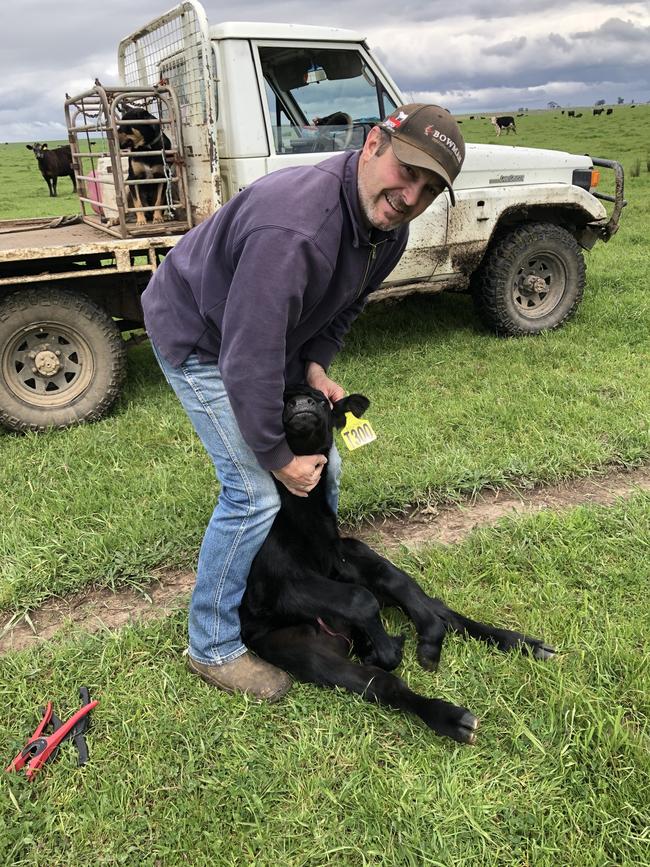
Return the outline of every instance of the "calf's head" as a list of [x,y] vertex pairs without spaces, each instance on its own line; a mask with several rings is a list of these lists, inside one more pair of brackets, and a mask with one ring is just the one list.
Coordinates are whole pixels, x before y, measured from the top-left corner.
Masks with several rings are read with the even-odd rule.
[[305,385],[286,389],[284,399],[283,423],[289,447],[295,455],[326,454],[332,446],[334,429],[345,427],[345,412],[350,412],[359,418],[365,413],[369,406],[369,400],[361,394],[351,394],[336,402],[331,407],[328,398],[320,391]]
[[26,148],[33,151],[35,156],[37,160],[42,160],[45,156],[48,151],[48,147],[47,143],[38,143],[36,142],[31,145],[26,143]]

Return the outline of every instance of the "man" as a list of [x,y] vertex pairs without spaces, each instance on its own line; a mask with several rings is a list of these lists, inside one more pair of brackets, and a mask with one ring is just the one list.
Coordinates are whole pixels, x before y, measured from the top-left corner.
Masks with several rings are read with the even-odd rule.
[[[408,240],[408,225],[447,188],[454,205],[452,184],[462,166],[465,150],[459,127],[447,111],[434,105],[412,104],[400,107],[388,119],[371,130],[361,151],[342,152],[316,165],[279,170],[250,185],[183,238],[167,256],[142,296],[146,326],[163,372],[182,403],[215,466],[222,490],[202,541],[189,615],[189,669],[212,685],[229,692],[238,691],[273,702],[289,690],[289,676],[248,652],[240,638],[238,611],[252,560],[266,537],[280,504],[273,476],[296,496],[306,497],[319,480],[326,458],[291,454],[282,427],[284,385],[304,382],[324,392],[332,403],[344,396],[344,390],[326,372],[369,292],[378,287],[398,263]],[[340,461],[335,447],[330,453],[328,501],[336,512]]]

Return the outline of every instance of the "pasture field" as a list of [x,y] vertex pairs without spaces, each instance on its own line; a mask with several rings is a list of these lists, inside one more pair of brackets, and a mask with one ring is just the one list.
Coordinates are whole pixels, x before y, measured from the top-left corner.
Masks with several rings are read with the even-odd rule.
[[[608,508],[588,507],[503,521],[450,548],[434,546],[395,558],[429,590],[469,615],[526,631],[559,647],[559,658],[545,665],[454,638],[447,640],[439,673],[424,673],[415,662],[413,632],[395,611],[386,616],[391,631],[407,629],[407,649],[399,674],[415,689],[466,705],[481,718],[478,745],[471,749],[437,738],[417,722],[347,695],[296,684],[285,701],[269,708],[211,690],[184,671],[185,615],[115,633],[66,633],[37,650],[0,657],[0,753],[8,762],[36,726],[39,705],[50,697],[64,719],[75,709],[80,684],[100,700],[89,736],[90,764],[79,771],[68,748],[32,785],[19,776],[0,774],[0,863],[16,865],[112,864],[173,865],[388,865],[594,867],[645,865],[650,861],[650,770],[648,614],[650,497],[640,494]],[[596,475],[610,467],[645,464],[650,456],[648,241],[650,237],[650,106],[599,117],[569,119],[551,111],[517,119],[519,133],[498,143],[557,148],[621,160],[626,168],[626,207],[617,237],[587,254],[587,289],[577,317],[559,332],[524,340],[499,340],[482,330],[467,296],[445,295],[374,306],[356,324],[332,374],[348,389],[371,397],[370,419],[379,437],[375,444],[345,456],[341,511],[344,521],[445,501],[480,489]],[[217,491],[209,464],[144,344],[130,348],[128,386],[111,417],[96,425],[35,436],[0,433],[0,609],[20,615],[49,596],[131,584],[145,593],[156,565],[191,567]],[[61,197],[51,200],[32,154],[21,145],[0,145],[0,218],[77,212],[68,179],[59,179]],[[462,119],[468,140],[495,142],[489,121]]]
[[[458,115],[466,141],[556,149],[619,160],[624,166],[630,194],[637,185],[631,178],[631,171],[635,170],[638,161],[642,175],[647,175],[650,158],[650,105],[639,105],[632,109],[628,106],[616,106],[611,116],[593,116],[590,107],[576,108],[584,114],[581,118],[569,118],[558,111],[536,111],[516,118],[517,134],[504,133],[497,139],[487,114],[482,121],[478,114],[471,121],[468,115]],[[0,143],[0,219],[65,215],[79,213],[79,203],[72,191],[69,179],[60,177],[57,198],[51,199],[32,152],[27,150],[24,143]],[[47,140],[50,148],[67,144],[67,140]]]
[[[632,465],[649,457],[648,325],[650,318],[647,277],[650,230],[650,174],[645,170],[627,180],[628,208],[624,210],[620,232],[608,245],[600,244],[587,256],[588,280],[584,301],[575,320],[560,331],[530,340],[499,340],[482,330],[468,297],[455,295],[408,299],[396,305],[374,305],[355,326],[333,371],[348,390],[365,392],[372,402],[370,417],[381,438],[375,445],[348,455],[340,510],[345,521],[456,496],[482,487],[553,480],[596,472],[611,464]],[[147,583],[152,567],[162,563],[186,566],[193,563],[202,531],[216,496],[212,470],[145,345],[130,349],[128,384],[112,417],[97,425],[38,436],[0,435],[0,504],[7,519],[0,541],[0,607],[25,610],[49,595],[76,591],[91,584]],[[630,162],[650,138],[650,107],[640,107],[626,115],[569,119],[542,113],[519,119],[518,143],[566,146]],[[47,203],[63,204],[63,199],[50,199],[32,154],[21,145],[7,145],[24,163],[22,178],[30,177],[33,191]],[[467,139],[495,138],[488,120],[466,121]],[[6,176],[0,190],[11,188]]]
[[25,867],[81,865],[214,865],[410,867],[525,867],[639,867],[648,863],[648,792],[650,788],[647,590],[649,497],[636,497],[613,508],[582,507],[561,516],[546,512],[474,534],[462,545],[401,556],[400,564],[419,576],[423,585],[468,614],[526,629],[560,647],[560,658],[545,664],[521,656],[499,654],[479,643],[448,638],[437,674],[424,673],[415,662],[413,630],[392,612],[388,628],[409,631],[401,674],[414,689],[464,704],[481,718],[477,747],[463,747],[437,737],[414,720],[345,694],[296,684],[281,703],[264,707],[212,690],[184,670],[185,615],[179,615],[150,626],[88,637],[71,635],[34,651],[0,658],[0,753],[9,761],[36,724],[38,704],[51,697],[60,716],[73,710],[81,683],[100,701],[88,736],[90,763],[80,771],[70,747],[31,784],[19,776],[0,774],[0,863]]

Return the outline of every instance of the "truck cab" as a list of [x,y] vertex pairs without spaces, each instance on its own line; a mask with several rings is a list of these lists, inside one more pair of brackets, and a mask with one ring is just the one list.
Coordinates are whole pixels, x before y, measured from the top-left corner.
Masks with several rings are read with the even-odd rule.
[[[99,84],[65,100],[64,106],[81,212],[77,217],[51,221],[7,221],[0,235],[0,423],[14,431],[39,430],[98,420],[109,411],[120,391],[126,370],[126,354],[121,334],[143,326],[140,295],[165,255],[190,229],[255,180],[277,169],[316,163],[340,151],[361,148],[370,129],[399,106],[408,102],[360,33],[335,28],[245,22],[210,25],[199,1],[187,0],[123,39],[118,46],[119,82],[109,86]],[[623,206],[623,170],[618,162],[559,151],[467,143],[465,163],[454,184],[455,208],[446,191],[410,226],[409,242],[402,259],[369,301],[447,290],[470,291],[485,325],[500,336],[531,335],[562,326],[578,308],[586,282],[583,251],[614,236]],[[599,169],[614,171],[615,195],[607,196],[597,190]],[[608,215],[603,202],[614,205]]]

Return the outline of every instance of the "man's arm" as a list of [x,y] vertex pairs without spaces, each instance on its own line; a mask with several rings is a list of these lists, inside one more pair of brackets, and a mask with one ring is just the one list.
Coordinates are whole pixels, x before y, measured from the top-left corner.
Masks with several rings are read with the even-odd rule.
[[345,390],[337,383],[328,377],[326,371],[319,363],[309,361],[306,365],[306,380],[308,385],[323,392],[332,404],[345,396]]
[[294,457],[287,443],[282,424],[286,338],[288,332],[298,324],[301,315],[305,287],[322,279],[329,268],[319,251],[309,240],[283,229],[265,228],[253,232],[245,238],[236,253],[236,265],[221,322],[221,342],[219,366],[230,402],[243,438],[252,449],[262,467],[269,470],[285,470]]

